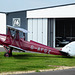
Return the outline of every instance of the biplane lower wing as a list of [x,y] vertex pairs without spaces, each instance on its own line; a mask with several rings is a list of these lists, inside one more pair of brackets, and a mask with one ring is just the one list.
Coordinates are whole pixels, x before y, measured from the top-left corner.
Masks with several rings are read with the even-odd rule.
[[9,47],[20,51],[24,52],[27,51],[23,49],[15,46],[9,45]]

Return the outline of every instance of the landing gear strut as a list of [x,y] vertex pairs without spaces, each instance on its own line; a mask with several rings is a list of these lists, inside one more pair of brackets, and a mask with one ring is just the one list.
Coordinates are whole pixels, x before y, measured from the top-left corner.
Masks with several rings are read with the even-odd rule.
[[6,51],[7,52],[3,55],[6,57],[11,57],[12,56],[12,52],[13,48],[10,48],[6,46],[4,46],[4,47]]

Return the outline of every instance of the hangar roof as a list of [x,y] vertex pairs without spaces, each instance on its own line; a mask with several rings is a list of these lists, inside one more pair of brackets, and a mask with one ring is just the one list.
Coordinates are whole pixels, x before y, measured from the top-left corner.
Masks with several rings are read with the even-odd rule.
[[35,9],[31,10],[27,10],[27,18],[73,18],[74,17],[75,19],[75,9],[74,11],[75,7],[75,3],[71,4],[69,4],[56,6],[48,7]]
[[12,13],[23,12],[27,12],[27,18],[75,18],[75,10],[74,12],[75,7],[75,3],[71,3],[71,4],[60,5],[54,6],[45,7],[41,8],[31,9],[18,11],[10,12],[6,12],[6,14]]

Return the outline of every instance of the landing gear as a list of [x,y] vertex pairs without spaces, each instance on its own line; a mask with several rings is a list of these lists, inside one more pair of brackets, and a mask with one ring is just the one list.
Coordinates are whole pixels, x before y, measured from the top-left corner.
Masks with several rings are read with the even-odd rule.
[[3,55],[6,57],[11,57],[12,56],[12,52],[13,48],[10,48],[6,46],[4,46],[4,47],[6,51],[7,52]]
[[5,57],[11,57],[12,55],[12,54],[7,52],[7,53],[4,54]]
[[6,57],[11,57],[12,55],[12,51],[10,49],[8,53],[7,51],[4,55]]
[[4,56],[6,57],[10,57],[9,53],[5,53]]

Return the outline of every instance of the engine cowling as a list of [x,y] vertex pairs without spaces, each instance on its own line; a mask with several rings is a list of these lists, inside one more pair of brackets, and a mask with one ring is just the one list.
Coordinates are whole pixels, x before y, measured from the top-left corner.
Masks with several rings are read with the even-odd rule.
[[72,42],[66,45],[62,48],[61,52],[63,52],[69,55],[70,56],[75,56],[75,41],[73,42]]

